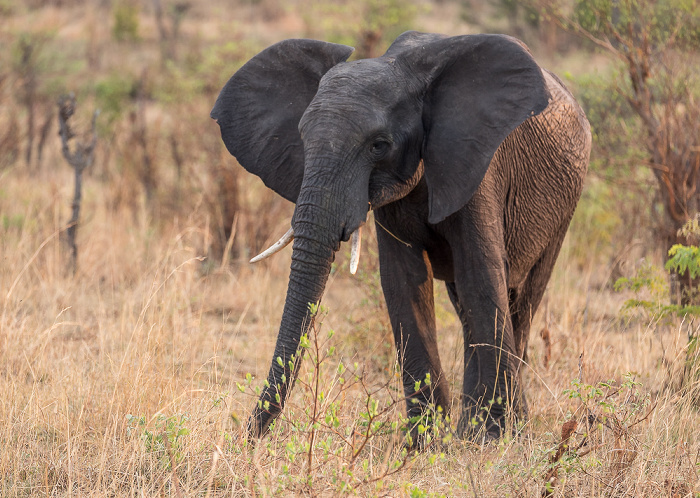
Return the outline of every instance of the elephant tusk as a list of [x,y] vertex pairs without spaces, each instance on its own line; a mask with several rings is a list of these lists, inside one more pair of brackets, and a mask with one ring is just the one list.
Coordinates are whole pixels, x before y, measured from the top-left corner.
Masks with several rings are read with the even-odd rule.
[[352,235],[351,257],[350,262],[350,273],[354,275],[357,270],[359,262],[361,246],[361,237],[362,227],[358,227],[358,228]]
[[269,257],[280,251],[290,243],[294,238],[294,233],[293,228],[290,228],[277,242],[261,253],[250,260],[250,263],[256,263]]

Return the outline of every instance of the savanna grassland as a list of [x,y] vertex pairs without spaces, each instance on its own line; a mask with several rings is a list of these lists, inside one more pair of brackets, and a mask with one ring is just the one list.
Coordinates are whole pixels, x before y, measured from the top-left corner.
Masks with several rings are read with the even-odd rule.
[[[381,51],[394,36],[409,28],[453,34],[502,30],[525,38],[543,65],[557,70],[589,109],[595,130],[604,105],[591,82],[614,72],[606,58],[567,34],[521,22],[497,2],[337,2],[254,0],[229,2],[0,0],[0,496],[593,496],[696,496],[698,491],[700,375],[695,357],[696,320],[621,309],[634,292],[612,290],[617,277],[650,276],[642,287],[655,291],[667,284],[654,276],[663,259],[650,240],[651,187],[644,174],[611,177],[597,148],[584,194],[533,328],[524,375],[530,412],[528,422],[512,422],[517,435],[484,445],[451,437],[459,413],[463,340],[443,284],[435,284],[440,353],[453,393],[453,420],[443,420],[424,452],[406,452],[404,409],[391,332],[379,284],[375,229],[370,223],[357,276],[347,273],[349,248],[340,248],[296,388],[271,434],[256,445],[246,439],[246,421],[268,369],[285,296],[291,249],[253,267],[246,261],[285,231],[294,206],[266,190],[260,181],[244,172],[227,153],[209,113],[220,87],[243,62],[270,43],[289,37],[307,36],[352,44],[369,56]],[[95,162],[85,170],[77,236],[77,265],[73,267],[65,238],[73,196],[73,171],[61,154],[56,103],[60,94],[75,93],[74,143],[88,141],[92,113],[97,108]]]

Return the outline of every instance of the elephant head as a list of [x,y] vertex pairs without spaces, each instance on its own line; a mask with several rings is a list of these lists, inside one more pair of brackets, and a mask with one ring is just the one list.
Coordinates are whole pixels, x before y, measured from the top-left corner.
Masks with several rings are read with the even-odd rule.
[[289,362],[309,324],[309,304],[320,301],[339,242],[348,240],[365,222],[368,211],[405,197],[424,179],[429,195],[428,222],[436,225],[465,205],[476,191],[498,146],[518,125],[547,106],[549,97],[541,70],[521,42],[503,35],[469,35],[453,37],[409,32],[400,36],[382,57],[346,62],[352,51],[351,47],[311,40],[286,40],[264,50],[235,73],[222,90],[210,115],[219,123],[224,144],[244,168],[260,177],[267,186],[296,204],[292,222],[294,240],[290,279],[276,347],[265,390],[251,421],[251,433],[261,435],[280,412],[296,369]]

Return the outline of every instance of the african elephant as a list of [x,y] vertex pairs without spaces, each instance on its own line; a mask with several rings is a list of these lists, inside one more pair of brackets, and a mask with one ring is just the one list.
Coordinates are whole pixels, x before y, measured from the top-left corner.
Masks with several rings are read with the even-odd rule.
[[[369,210],[373,210],[377,228],[381,282],[402,370],[409,416],[420,415],[429,402],[447,409],[451,401],[438,353],[432,279],[443,279],[464,329],[464,378],[460,429],[469,432],[482,429],[489,438],[501,435],[508,410],[520,417],[527,413],[519,371],[527,346],[531,319],[539,305],[580,194],[588,164],[591,141],[590,128],[584,113],[559,78],[539,67],[522,41],[503,35],[446,36],[408,31],[397,38],[382,57],[347,62],[353,48],[315,40],[293,39],[280,42],[256,55],[231,77],[219,95],[210,115],[218,122],[225,146],[245,169],[259,176],[267,186],[296,204],[290,230],[277,247],[293,239],[291,273],[275,351],[261,401],[269,402],[269,410],[256,406],[250,420],[251,435],[261,436],[281,411],[296,370],[289,363],[309,325],[309,303],[319,303],[339,244],[353,237],[354,254]],[[415,392],[415,381],[425,379],[428,373],[433,382]]]

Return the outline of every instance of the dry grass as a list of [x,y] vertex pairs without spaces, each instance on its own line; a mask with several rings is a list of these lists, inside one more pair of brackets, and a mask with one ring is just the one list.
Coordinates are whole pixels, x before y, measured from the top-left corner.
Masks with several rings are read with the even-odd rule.
[[[453,439],[414,456],[402,457],[396,431],[373,436],[350,464],[361,440],[361,413],[366,412],[364,389],[358,382],[339,397],[339,435],[318,431],[327,448],[314,447],[312,472],[306,467],[309,432],[294,427],[309,422],[306,410],[315,398],[302,387],[296,388],[284,421],[255,449],[243,443],[241,428],[254,399],[236,389],[249,371],[257,379],[265,378],[284,296],[289,252],[255,268],[237,260],[229,267],[203,274],[206,225],[197,213],[154,232],[146,222],[137,227],[125,213],[110,211],[101,200],[100,184],[88,181],[85,222],[79,231],[80,271],[75,278],[66,277],[64,248],[57,234],[66,215],[67,175],[45,175],[41,185],[54,185],[53,196],[16,171],[5,171],[0,182],[0,211],[3,215],[0,318],[0,468],[2,496],[178,494],[195,494],[272,495],[287,492],[331,496],[343,489],[343,481],[360,495],[471,495],[484,496],[534,496],[542,491],[548,466],[560,442],[561,425],[571,417],[580,422],[569,448],[582,443],[586,419],[607,414],[591,397],[586,405],[564,393],[577,378],[587,385],[610,379],[620,381],[628,371],[642,384],[639,395],[625,389],[607,399],[615,413],[626,413],[646,395],[652,404],[618,423],[594,424],[586,444],[558,458],[558,480],[552,496],[683,496],[697,488],[697,412],[691,392],[671,388],[671,372],[684,368],[685,328],[623,324],[617,313],[619,297],[589,285],[589,278],[570,269],[565,248],[548,293],[553,356],[544,368],[544,343],[533,333],[526,379],[531,415],[520,436],[482,447]],[[339,353],[328,360],[321,386],[329,396],[340,391],[334,371],[340,361],[351,368],[355,361],[381,406],[396,394],[392,387],[393,351],[381,302],[376,299],[376,259],[371,241],[364,257],[365,281],[347,278],[342,254],[325,300],[330,311],[320,337],[332,328]],[[455,393],[459,391],[461,334],[442,287],[438,287],[442,357]],[[173,449],[174,473],[166,451],[146,439],[186,428]],[[398,422],[404,407],[400,403],[383,418]],[[382,478],[398,461],[406,464],[398,471]],[[301,379],[314,372],[308,361]],[[127,417],[144,417],[143,427]],[[543,328],[539,316],[533,330]],[[347,428],[356,433],[343,440]]]
[[[142,153],[129,141],[128,117],[117,122],[85,183],[82,217],[78,233],[79,271],[72,278],[60,233],[68,218],[71,178],[56,145],[48,145],[43,167],[27,172],[19,160],[0,159],[0,264],[0,496],[193,496],[359,495],[376,496],[690,496],[698,492],[697,375],[685,373],[688,324],[627,323],[618,312],[624,298],[605,286],[610,271],[565,245],[547,293],[547,321],[542,311],[535,317],[525,375],[530,421],[516,426],[521,435],[484,446],[447,437],[415,455],[403,453],[402,434],[390,424],[402,425],[392,340],[377,278],[376,242],[370,227],[357,279],[347,274],[347,254],[340,253],[324,299],[329,310],[318,337],[338,350],[317,369],[307,360],[299,379],[312,387],[318,370],[323,398],[303,385],[298,386],[274,432],[255,447],[245,440],[244,426],[254,402],[250,393],[266,377],[286,290],[290,249],[258,267],[246,264],[248,253],[285,230],[291,206],[273,200],[252,177],[224,178],[241,186],[233,261],[224,267],[209,255],[229,218],[217,204],[217,169],[232,164],[207,117],[213,95],[198,95],[180,102],[148,102],[145,114],[150,136],[146,152],[157,162],[159,179],[155,208],[147,206],[138,178],[138,166],[125,160],[126,151],[138,159]],[[3,43],[32,26],[55,31],[56,40],[80,53],[89,42],[102,54],[103,71],[116,67],[125,71],[158,60],[152,18],[142,18],[143,48],[110,45],[108,21],[89,9],[48,7],[31,13],[21,10],[0,31]],[[221,32],[266,43],[298,34],[300,22],[292,11],[270,23],[261,20],[247,2],[241,18],[218,3],[199,3],[182,29],[189,49],[216,42]],[[441,283],[436,286],[441,356],[458,411],[463,346],[460,327]],[[23,136],[15,129],[23,112],[11,95],[21,81],[0,78],[0,126],[0,139],[16,143]],[[183,157],[185,183],[177,184],[169,148],[174,135]],[[433,11],[422,29],[454,32],[458,27]],[[377,433],[367,436],[368,391],[378,403]],[[629,371],[641,385],[620,386]],[[590,387],[612,379],[614,385],[592,392]],[[82,71],[75,79],[88,81],[92,76]],[[102,27],[92,31],[84,25],[94,21]],[[548,344],[539,339],[546,324]],[[314,406],[321,415],[311,421]]]

